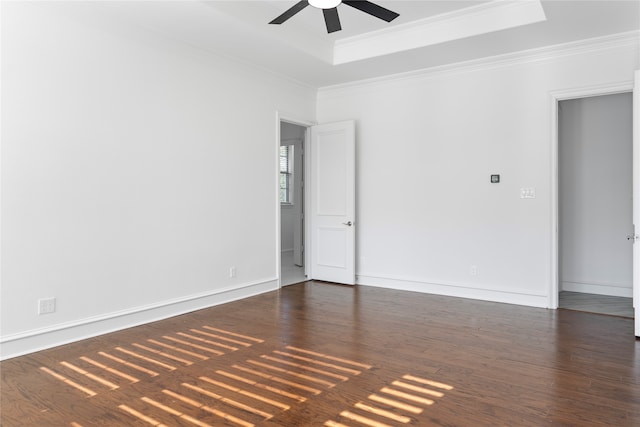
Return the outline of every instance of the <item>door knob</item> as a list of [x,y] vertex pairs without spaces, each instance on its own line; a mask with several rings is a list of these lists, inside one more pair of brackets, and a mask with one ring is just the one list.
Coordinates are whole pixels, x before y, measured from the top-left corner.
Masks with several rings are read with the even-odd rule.
[[350,227],[354,224],[350,221],[347,222],[342,224],[345,225]]
[[635,242],[640,236],[636,234],[631,234],[626,236],[627,240]]

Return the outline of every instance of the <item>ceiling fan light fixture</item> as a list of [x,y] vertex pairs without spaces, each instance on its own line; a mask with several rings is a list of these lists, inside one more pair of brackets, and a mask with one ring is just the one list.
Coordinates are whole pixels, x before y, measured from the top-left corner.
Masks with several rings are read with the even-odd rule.
[[309,0],[308,3],[312,6],[319,9],[331,9],[337,7],[343,1],[339,0]]
[[390,22],[399,16],[399,14],[366,0],[300,0],[269,23],[278,25],[282,24],[295,15],[310,5],[323,11],[327,32],[330,33],[342,30],[337,6],[344,4],[387,22]]

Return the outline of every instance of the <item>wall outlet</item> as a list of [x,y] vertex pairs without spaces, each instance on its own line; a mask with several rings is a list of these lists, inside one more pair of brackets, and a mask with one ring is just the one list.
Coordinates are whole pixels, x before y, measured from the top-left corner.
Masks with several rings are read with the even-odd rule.
[[45,314],[54,313],[56,308],[56,299],[54,298],[44,298],[38,300],[38,314],[40,315]]
[[229,272],[229,277],[231,278],[235,278],[237,274],[236,267],[230,267]]
[[477,276],[478,274],[478,267],[475,265],[471,265],[470,268],[469,272],[471,276]]
[[520,198],[523,199],[535,199],[536,197],[536,193],[535,188],[531,187],[524,187],[520,189]]

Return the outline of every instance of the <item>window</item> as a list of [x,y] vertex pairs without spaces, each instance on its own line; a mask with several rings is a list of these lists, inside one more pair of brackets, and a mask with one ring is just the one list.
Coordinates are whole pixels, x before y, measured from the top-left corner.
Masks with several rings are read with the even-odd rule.
[[280,181],[279,192],[280,202],[283,204],[292,204],[293,180],[292,181],[293,169],[293,145],[287,146],[280,146]]

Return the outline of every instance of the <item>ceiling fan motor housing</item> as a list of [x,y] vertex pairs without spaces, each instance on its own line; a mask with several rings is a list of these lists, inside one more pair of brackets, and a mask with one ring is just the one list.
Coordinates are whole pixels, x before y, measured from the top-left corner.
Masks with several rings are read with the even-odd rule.
[[337,7],[343,1],[341,0],[309,0],[309,4],[314,7],[321,9],[329,9]]

